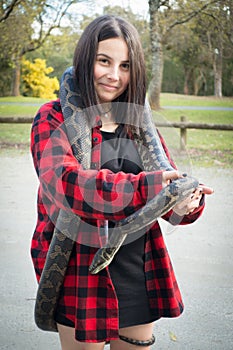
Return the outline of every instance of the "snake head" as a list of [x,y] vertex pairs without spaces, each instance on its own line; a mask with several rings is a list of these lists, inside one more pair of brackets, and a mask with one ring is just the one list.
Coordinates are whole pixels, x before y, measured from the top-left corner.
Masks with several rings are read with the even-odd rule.
[[179,187],[176,182],[176,180],[172,181],[169,185],[169,190],[172,196],[177,196],[179,192]]
[[200,182],[196,179],[192,177],[186,175],[185,177],[182,177],[175,180],[171,181],[169,185],[168,184],[170,194],[173,196],[178,196],[182,195],[182,192],[185,196],[185,193],[193,190],[193,191],[198,187],[199,183]]

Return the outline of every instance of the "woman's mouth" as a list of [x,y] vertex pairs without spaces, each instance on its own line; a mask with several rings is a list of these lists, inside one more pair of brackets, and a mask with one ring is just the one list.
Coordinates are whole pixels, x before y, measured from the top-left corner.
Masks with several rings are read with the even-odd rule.
[[99,84],[103,87],[102,88],[108,91],[115,91],[119,88],[116,86],[109,85],[107,84],[101,83]]

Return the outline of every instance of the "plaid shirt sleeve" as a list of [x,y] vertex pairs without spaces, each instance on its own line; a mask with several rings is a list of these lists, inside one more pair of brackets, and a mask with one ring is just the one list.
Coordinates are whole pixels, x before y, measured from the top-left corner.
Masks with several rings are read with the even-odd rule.
[[[74,156],[66,134],[61,111],[59,101],[55,101],[44,105],[40,109],[34,120],[31,136],[31,148],[35,167],[40,180],[42,197],[45,205],[47,200],[59,208],[72,210],[76,214],[84,218],[90,219],[93,218],[101,220],[107,219],[116,221],[126,217],[137,210],[142,206],[162,189],[162,171],[148,172],[142,172],[137,175],[120,172],[115,174],[106,169],[97,170],[93,169],[84,170],[82,166]],[[94,153],[96,156],[100,156],[93,151],[92,158]]]

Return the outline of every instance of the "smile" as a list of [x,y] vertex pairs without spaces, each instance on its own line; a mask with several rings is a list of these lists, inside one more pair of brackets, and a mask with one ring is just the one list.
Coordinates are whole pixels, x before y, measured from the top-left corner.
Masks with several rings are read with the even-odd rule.
[[101,87],[106,90],[110,91],[114,91],[118,89],[118,87],[105,84],[101,83],[100,82]]

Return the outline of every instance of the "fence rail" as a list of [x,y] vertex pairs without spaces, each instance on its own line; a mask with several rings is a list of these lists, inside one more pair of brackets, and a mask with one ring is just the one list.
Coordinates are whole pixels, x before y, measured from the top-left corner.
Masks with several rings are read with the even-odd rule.
[[7,123],[11,124],[15,124],[13,123],[20,124],[31,124],[33,121],[34,117],[27,116],[13,117],[2,117],[1,115],[0,119],[0,123],[9,124]]
[[[156,127],[169,127],[180,128],[180,147],[182,150],[186,148],[185,147],[187,143],[187,129],[195,129],[218,130],[233,131],[233,124],[218,124],[204,123],[200,123],[188,122],[186,118],[187,117],[181,116],[180,121],[181,122],[160,122],[156,121]],[[32,123],[33,121],[33,117],[25,116],[21,116],[23,117],[0,117],[0,123],[8,123],[12,124],[16,123],[21,124],[25,124]]]
[[186,148],[187,140],[187,129],[200,129],[205,130],[203,129],[210,130],[218,130],[233,131],[233,124],[219,124],[205,123],[201,123],[187,122],[187,120],[185,116],[181,116],[180,118],[180,122],[157,122],[156,120],[156,127],[169,127],[180,128],[180,149],[183,150]]

